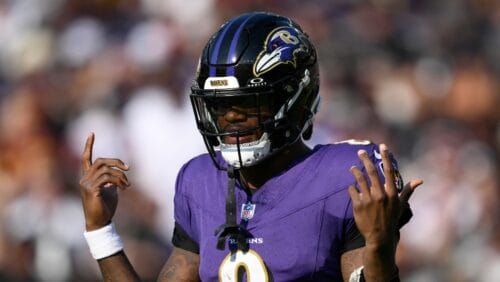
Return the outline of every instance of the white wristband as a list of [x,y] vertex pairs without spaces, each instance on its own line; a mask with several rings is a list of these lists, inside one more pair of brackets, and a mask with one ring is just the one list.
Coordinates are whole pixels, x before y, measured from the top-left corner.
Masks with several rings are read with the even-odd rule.
[[117,253],[123,249],[123,244],[121,239],[119,235],[116,231],[114,224],[111,223],[99,229],[87,232],[88,231],[84,232],[84,236],[90,249],[90,251],[94,259],[98,260],[112,255]]
[[363,269],[365,268],[362,266],[353,271],[350,276],[349,281],[350,282],[362,282],[366,281],[364,279]]

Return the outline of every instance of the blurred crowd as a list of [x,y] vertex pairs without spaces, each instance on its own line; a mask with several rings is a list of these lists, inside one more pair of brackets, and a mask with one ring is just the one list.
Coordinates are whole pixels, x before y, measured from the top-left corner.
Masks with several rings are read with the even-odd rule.
[[230,17],[244,11],[266,10],[292,17],[307,31],[319,50],[322,102],[310,144],[334,142],[346,139],[365,139],[387,143],[399,161],[404,179],[421,178],[426,182],[415,193],[411,201],[415,217],[403,228],[397,258],[403,281],[500,281],[500,79],[500,2],[493,0],[320,1],[178,0],[4,0],[0,2],[0,281],[99,281],[100,274],[83,238],[84,223],[78,187],[81,170],[80,155],[89,132],[95,132],[94,157],[119,157],[131,167],[129,175],[133,187],[121,193],[115,223],[124,241],[130,259],[144,280],[153,280],[170,252],[173,213],[172,200],[177,170],[185,161],[206,151],[197,131],[188,98],[189,88],[200,52],[211,33]]

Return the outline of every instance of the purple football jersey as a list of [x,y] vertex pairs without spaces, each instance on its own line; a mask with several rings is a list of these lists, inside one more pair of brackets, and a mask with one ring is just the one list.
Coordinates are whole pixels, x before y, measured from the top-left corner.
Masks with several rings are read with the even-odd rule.
[[251,250],[245,253],[238,251],[232,255],[228,248],[221,250],[216,248],[217,238],[214,234],[215,229],[225,222],[225,199],[227,192],[227,172],[217,170],[207,154],[194,158],[181,169],[177,181],[175,199],[175,220],[199,246],[200,264],[199,275],[203,281],[242,281],[235,278],[242,269],[246,271],[243,281],[340,281],[342,277],[340,269],[340,257],[344,248],[347,230],[355,224],[349,195],[346,189],[356,181],[348,169],[352,166],[364,167],[356,154],[359,149],[366,150],[378,168],[381,181],[385,181],[381,170],[381,160],[377,145],[373,144],[347,142],[328,145],[317,145],[307,157],[296,162],[286,171],[270,179],[252,195],[248,195],[238,183],[235,190],[237,205],[237,223],[243,218],[247,221],[247,229],[254,238],[247,239]]

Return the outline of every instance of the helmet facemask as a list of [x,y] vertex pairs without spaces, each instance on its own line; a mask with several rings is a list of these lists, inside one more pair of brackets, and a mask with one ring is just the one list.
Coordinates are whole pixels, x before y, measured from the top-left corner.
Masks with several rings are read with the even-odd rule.
[[[191,97],[199,129],[204,137],[209,152],[214,156],[216,147],[220,149],[222,156],[229,165],[235,168],[248,167],[256,164],[265,159],[285,146],[298,140],[302,133],[309,128],[319,100],[319,96],[315,95],[316,99],[308,110],[301,107],[310,94],[305,91],[310,82],[309,70],[305,69],[304,75],[300,81],[294,81],[295,86],[291,87],[290,78],[286,78],[269,87],[226,89],[218,90],[214,89],[204,90],[193,87]],[[245,119],[254,119],[253,126],[249,127],[243,122],[229,123],[221,121],[229,111],[246,116]],[[302,113],[301,117],[296,116],[298,111]],[[291,90],[295,93],[283,93]]]
[[[218,146],[224,159],[231,167],[238,168],[254,165],[266,157],[271,150],[271,142],[267,130],[275,121],[274,117],[277,112],[276,103],[273,99],[272,90],[268,87],[243,91],[239,89],[227,90],[193,90],[191,98],[199,128],[204,138],[210,153],[214,155]],[[238,115],[231,122],[226,121],[226,115]]]

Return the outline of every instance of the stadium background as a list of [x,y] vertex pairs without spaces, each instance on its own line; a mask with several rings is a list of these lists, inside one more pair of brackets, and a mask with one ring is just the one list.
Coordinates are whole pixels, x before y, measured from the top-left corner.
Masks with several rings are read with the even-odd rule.
[[500,2],[492,0],[341,1],[119,0],[2,0],[0,7],[0,281],[99,281],[99,271],[84,242],[82,232],[84,227],[78,188],[80,156],[85,138],[90,131],[96,132],[95,156],[120,157],[131,166],[129,178],[134,186],[121,196],[115,222],[125,242],[127,253],[143,278],[153,280],[170,250],[173,187],[177,170],[190,157],[205,152],[196,130],[188,102],[188,89],[198,56],[210,33],[231,16],[248,10],[267,10],[290,16],[299,22],[316,43],[320,57],[322,104],[311,143],[322,143],[354,138],[388,143],[399,160],[402,174],[406,180],[420,176],[426,182],[413,197],[414,218],[403,230],[397,258],[403,281],[500,281],[500,219],[499,215],[500,89]]

